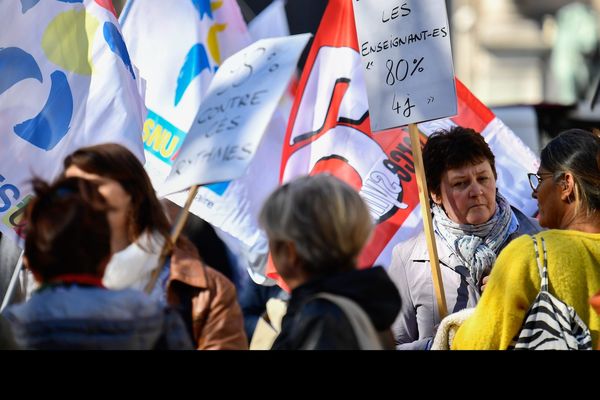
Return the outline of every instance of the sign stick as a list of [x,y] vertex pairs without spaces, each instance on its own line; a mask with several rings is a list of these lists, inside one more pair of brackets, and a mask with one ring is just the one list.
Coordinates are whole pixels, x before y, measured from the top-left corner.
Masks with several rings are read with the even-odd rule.
[[420,133],[416,124],[412,123],[408,124],[412,150],[415,166],[415,175],[417,179],[419,198],[422,212],[423,222],[428,249],[430,257],[430,264],[440,320],[444,318],[447,314],[447,308],[444,290],[434,234],[426,180],[419,137]]
[[[183,209],[180,212],[176,222],[172,229],[170,238],[173,245],[175,244],[184,227],[188,217],[191,205],[199,189],[199,185],[194,185],[189,190],[187,199]],[[167,257],[166,249],[170,243],[165,243],[158,265],[152,272],[150,280],[144,289],[146,293],[150,294],[156,283]]]

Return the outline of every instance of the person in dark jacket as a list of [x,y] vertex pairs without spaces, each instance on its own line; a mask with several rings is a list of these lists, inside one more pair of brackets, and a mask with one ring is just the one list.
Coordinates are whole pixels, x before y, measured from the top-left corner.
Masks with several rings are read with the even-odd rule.
[[356,313],[349,313],[343,304],[348,301],[365,319],[380,346],[367,348],[394,348],[390,327],[400,309],[400,297],[395,286],[381,267],[357,270],[357,257],[370,236],[373,225],[368,209],[358,193],[347,184],[330,175],[320,174],[312,177],[303,177],[281,186],[266,200],[259,219],[267,234],[272,259],[278,272],[291,291],[287,313],[283,318],[281,331],[271,349],[278,350],[313,349],[318,350],[352,350],[363,349],[365,336],[369,330],[358,329],[353,322]]
[[16,343],[15,339],[12,332],[10,324],[1,314],[0,317],[0,350],[15,350],[20,349]]

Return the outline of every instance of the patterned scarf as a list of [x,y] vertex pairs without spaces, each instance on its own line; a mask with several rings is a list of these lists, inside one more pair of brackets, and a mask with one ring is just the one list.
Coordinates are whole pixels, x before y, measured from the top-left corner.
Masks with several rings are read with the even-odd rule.
[[497,205],[495,213],[489,221],[478,225],[458,224],[449,219],[442,207],[434,204],[432,208],[434,229],[439,234],[450,249],[465,265],[469,269],[471,278],[474,284],[479,288],[483,277],[489,274],[499,252],[509,235],[518,229],[518,222],[510,206],[504,197],[497,193],[496,198]]

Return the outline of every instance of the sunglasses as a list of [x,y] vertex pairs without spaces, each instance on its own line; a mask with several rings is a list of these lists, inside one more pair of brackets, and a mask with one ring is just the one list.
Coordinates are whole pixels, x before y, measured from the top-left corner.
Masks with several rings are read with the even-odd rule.
[[529,173],[527,174],[529,182],[530,185],[533,191],[537,191],[538,188],[543,179],[542,177],[545,176],[551,176],[554,174],[553,173],[546,173],[542,173],[538,174],[534,173]]

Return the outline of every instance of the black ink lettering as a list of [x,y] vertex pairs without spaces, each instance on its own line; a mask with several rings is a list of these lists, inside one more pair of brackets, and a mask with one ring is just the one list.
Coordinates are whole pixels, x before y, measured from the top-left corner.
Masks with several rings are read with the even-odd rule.
[[367,56],[369,54],[368,47],[368,42],[363,42],[361,46],[361,55],[363,56]]
[[252,144],[250,143],[248,143],[242,146],[242,151],[250,155],[252,154]]
[[197,123],[202,124],[213,119],[216,115],[218,113],[218,109],[216,107],[212,108],[213,107],[206,109],[204,113],[198,118]]
[[223,158],[224,161],[228,161],[232,160],[235,156],[235,154],[237,150],[238,145],[234,145],[232,146],[227,146],[224,153]]
[[410,103],[410,98],[407,97],[407,99],[404,105],[405,108],[403,113],[404,117],[409,118],[411,115],[411,111],[415,106]]
[[382,13],[382,23],[385,23],[389,21],[390,20],[389,16],[386,20],[385,15],[385,9]]
[[[400,59],[397,64],[396,67],[395,72],[395,76],[398,81],[404,81],[406,78],[408,74],[409,67],[408,62],[404,59]],[[400,78],[399,73],[399,69],[401,64],[404,65],[405,69],[404,74]]]
[[259,97],[261,94],[269,92],[266,90],[260,90],[254,93],[250,102],[251,105],[256,105],[261,104],[261,100]]
[[400,113],[400,109],[401,109],[399,102],[396,99],[396,95],[394,94],[392,105],[392,110],[396,111],[398,115]]
[[394,85],[395,81],[394,74],[392,73],[392,69],[394,65],[394,64],[393,60],[388,59],[386,62],[386,67],[388,71],[386,78],[386,83],[390,86]]
[[399,17],[399,16],[404,17],[409,15],[411,11],[411,9],[407,7],[407,3],[403,3],[401,6],[397,6],[391,9],[390,16],[386,18],[386,14],[384,10],[382,13],[382,22],[385,23],[391,20],[393,20]]
[[213,132],[217,134],[223,132],[225,129],[226,131],[226,124],[228,120],[226,116],[219,121],[215,130]]
[[403,3],[400,7],[400,9],[404,12],[400,15],[403,17],[407,16],[411,13],[411,9],[407,6],[407,3]]

